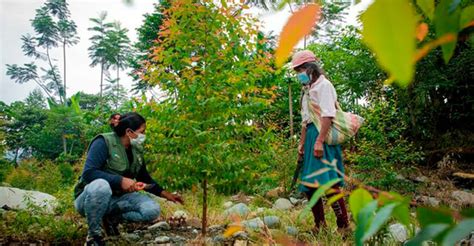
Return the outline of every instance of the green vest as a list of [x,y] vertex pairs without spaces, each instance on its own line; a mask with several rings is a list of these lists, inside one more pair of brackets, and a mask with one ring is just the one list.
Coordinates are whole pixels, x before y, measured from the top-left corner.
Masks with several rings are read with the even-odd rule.
[[[141,150],[131,145],[132,149],[133,159],[132,163],[129,163],[125,148],[122,144],[119,137],[113,132],[100,134],[93,139],[91,143],[99,137],[103,137],[106,143],[108,150],[108,157],[105,165],[103,171],[113,174],[122,176],[127,175],[128,177],[135,178],[144,162],[143,154]],[[78,183],[74,189],[74,195],[76,199],[82,192],[87,184],[81,177]]]

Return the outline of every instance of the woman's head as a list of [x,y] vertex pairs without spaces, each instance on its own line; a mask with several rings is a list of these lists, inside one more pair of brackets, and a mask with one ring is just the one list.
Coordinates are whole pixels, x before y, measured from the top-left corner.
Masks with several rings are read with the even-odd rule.
[[315,57],[314,53],[308,50],[304,50],[296,53],[293,57],[292,62],[292,67],[298,74],[298,78],[300,82],[304,85],[306,85],[317,80],[320,76],[325,74],[322,68],[318,65],[316,55]]
[[133,112],[132,112],[121,115],[118,123],[113,129],[116,134],[120,137],[126,135],[130,136],[133,135],[135,136],[131,138],[136,138],[137,133],[138,134],[142,134],[145,132],[146,126],[146,121],[140,114]]
[[118,113],[113,113],[109,118],[109,125],[113,128],[118,125],[121,115]]

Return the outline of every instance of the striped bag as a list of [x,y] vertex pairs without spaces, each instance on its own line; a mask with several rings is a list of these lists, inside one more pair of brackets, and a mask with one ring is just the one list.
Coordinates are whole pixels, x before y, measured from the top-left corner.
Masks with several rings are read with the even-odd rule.
[[[347,141],[355,135],[363,123],[365,119],[358,115],[351,113],[342,111],[336,101],[336,116],[332,119],[332,123],[325,141],[329,145],[334,145],[341,144]],[[308,104],[309,114],[312,121],[316,128],[320,131],[321,127],[321,121],[320,108],[318,104],[312,103],[309,98],[309,94],[308,90],[304,90],[308,100],[306,100]]]

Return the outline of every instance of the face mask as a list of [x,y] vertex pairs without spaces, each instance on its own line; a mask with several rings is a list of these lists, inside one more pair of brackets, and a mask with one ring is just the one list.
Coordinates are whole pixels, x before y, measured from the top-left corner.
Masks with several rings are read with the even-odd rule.
[[299,73],[297,76],[298,79],[302,85],[306,85],[309,84],[310,80],[309,76],[305,73],[307,72],[301,72],[303,73]]
[[134,133],[137,134],[137,138],[132,139],[131,137],[130,139],[131,145],[135,146],[139,146],[143,145],[144,141],[145,143],[146,137],[144,134],[140,133]]

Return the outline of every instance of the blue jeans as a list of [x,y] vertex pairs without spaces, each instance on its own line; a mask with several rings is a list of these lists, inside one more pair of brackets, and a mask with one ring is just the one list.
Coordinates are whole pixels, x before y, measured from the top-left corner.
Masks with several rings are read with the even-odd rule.
[[97,179],[85,186],[84,190],[77,198],[74,204],[76,209],[81,215],[86,217],[88,225],[88,236],[101,235],[101,225],[102,219],[105,215],[110,216],[117,216],[121,219],[134,222],[151,221],[159,217],[160,211],[160,205],[148,196],[137,192],[122,194],[124,195],[116,196],[112,195],[112,190],[108,182],[103,179]]

